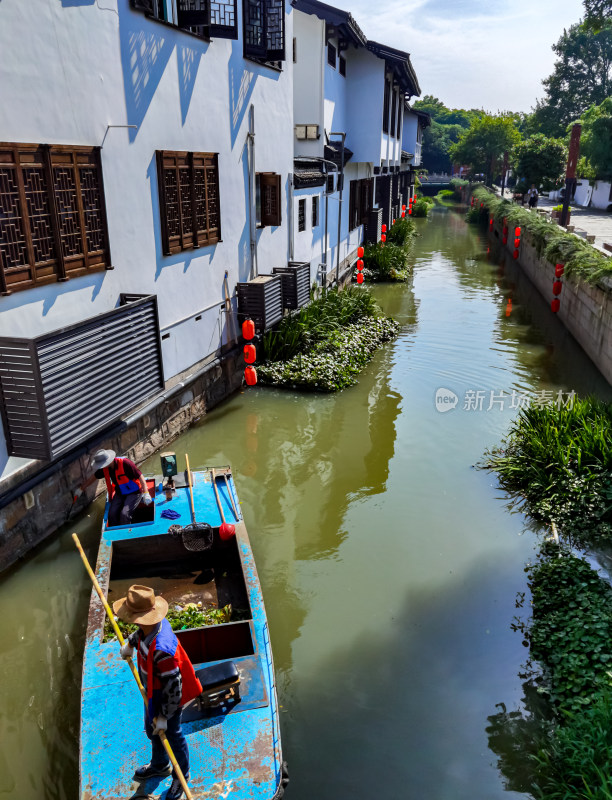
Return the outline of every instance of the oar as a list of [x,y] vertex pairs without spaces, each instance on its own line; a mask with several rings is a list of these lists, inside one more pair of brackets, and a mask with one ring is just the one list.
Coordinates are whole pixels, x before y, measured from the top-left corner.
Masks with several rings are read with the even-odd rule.
[[225,519],[216,483],[215,469],[211,468],[211,474],[213,487],[222,522],[222,524],[219,528],[219,534],[222,540],[228,539],[235,534],[235,527],[232,525],[227,523]]
[[[126,643],[119,628],[114,618],[113,612],[108,604],[100,586],[79,541],[77,534],[73,532],[72,536],[78,550],[96,591],[104,607],[121,647]],[[193,797],[187,784],[185,778],[168,741],[165,733],[161,731],[159,736],[177,775],[187,799],[188,800],[193,800]],[[126,660],[139,687],[146,709],[148,706],[148,699],[139,675],[139,674],[130,656]]]
[[187,454],[185,454],[188,481],[190,501],[191,511],[192,517],[192,521],[195,525],[196,522],[194,505],[193,490],[191,479],[191,473],[189,463],[189,459]]
[[233,512],[237,521],[239,521],[239,517],[230,488],[226,472],[224,472],[223,475],[225,481],[226,487],[230,500],[232,506]]

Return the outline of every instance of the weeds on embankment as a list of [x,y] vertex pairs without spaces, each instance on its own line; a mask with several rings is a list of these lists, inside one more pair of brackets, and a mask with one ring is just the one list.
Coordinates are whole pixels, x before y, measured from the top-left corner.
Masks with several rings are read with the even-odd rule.
[[373,243],[365,245],[363,258],[364,264],[364,278],[370,282],[406,282],[410,274],[410,269],[408,263],[410,244],[416,235],[416,227],[413,221],[407,218],[401,218],[392,225],[387,235],[386,243]]

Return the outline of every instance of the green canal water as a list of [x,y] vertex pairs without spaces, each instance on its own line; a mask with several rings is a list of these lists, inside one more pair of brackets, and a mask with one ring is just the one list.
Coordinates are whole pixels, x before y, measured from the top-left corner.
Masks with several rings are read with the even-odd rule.
[[[429,220],[420,221],[421,236],[414,245],[414,277],[407,286],[380,286],[373,289],[384,309],[403,324],[400,337],[376,355],[356,386],[335,396],[316,396],[259,388],[240,393],[221,405],[171,446],[178,454],[189,453],[192,467],[231,463],[264,590],[276,665],[284,749],[292,779],[286,796],[292,800],[490,800],[520,796],[523,756],[505,735],[501,710],[520,710],[523,693],[520,673],[527,656],[519,635],[510,630],[517,592],[526,590],[523,566],[533,554],[536,537],[520,514],[510,513],[492,475],[472,468],[486,449],[499,443],[517,409],[509,407],[528,393],[576,391],[610,397],[610,389],[512,262],[486,255],[487,241],[455,212],[437,208]],[[69,536],[76,529],[94,559],[102,507],[100,501],[1,580],[0,796],[17,800],[77,798],[80,668],[90,585]],[[435,406],[439,391],[458,402],[443,414]],[[144,466],[157,472],[157,455]]]

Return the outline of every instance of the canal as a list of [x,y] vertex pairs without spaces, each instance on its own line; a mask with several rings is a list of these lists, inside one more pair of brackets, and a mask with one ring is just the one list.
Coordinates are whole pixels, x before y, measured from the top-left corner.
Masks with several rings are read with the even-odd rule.
[[[289,800],[406,800],[491,800],[520,796],[521,757],[488,718],[520,708],[523,692],[521,674],[527,653],[511,627],[517,593],[526,591],[523,565],[533,555],[536,538],[520,514],[509,512],[491,474],[474,469],[486,448],[497,445],[525,397],[592,393],[610,398],[609,387],[513,263],[493,252],[488,257],[486,238],[454,211],[437,207],[429,220],[419,220],[420,236],[413,245],[414,274],[409,284],[373,288],[383,308],[403,324],[400,337],[377,354],[355,387],[331,397],[258,389],[238,393],[171,445],[181,457],[188,451],[192,467],[231,463],[263,585],[276,664],[285,756],[290,766]],[[94,559],[102,510],[100,501],[2,579],[0,633],[3,680],[0,689],[0,797],[22,800],[73,800],[77,797],[80,670],[90,585],[69,535],[76,529]],[[145,464],[145,471],[159,471],[157,455]]]

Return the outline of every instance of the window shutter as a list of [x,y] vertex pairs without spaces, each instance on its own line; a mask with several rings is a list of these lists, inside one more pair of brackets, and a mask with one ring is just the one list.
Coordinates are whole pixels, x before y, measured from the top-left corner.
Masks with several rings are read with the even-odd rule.
[[238,39],[237,18],[237,0],[210,0],[210,36],[214,38]]
[[176,161],[176,154],[157,150],[158,181],[160,208],[160,215],[162,239],[162,248],[165,255],[169,255],[178,252],[182,249],[179,193],[180,181]]
[[262,202],[261,219],[263,226],[277,226],[281,225],[281,176],[275,173],[260,173],[260,182]]
[[265,0],[243,0],[243,24],[244,52],[245,56],[266,59],[267,51],[265,20],[266,11]]
[[193,27],[198,27],[207,29],[203,33],[208,36],[208,30],[210,23],[210,9],[209,0],[177,0],[177,19],[178,27],[185,29]]
[[283,61],[285,58],[285,15],[284,0],[265,0],[266,22],[266,58],[270,61]]

